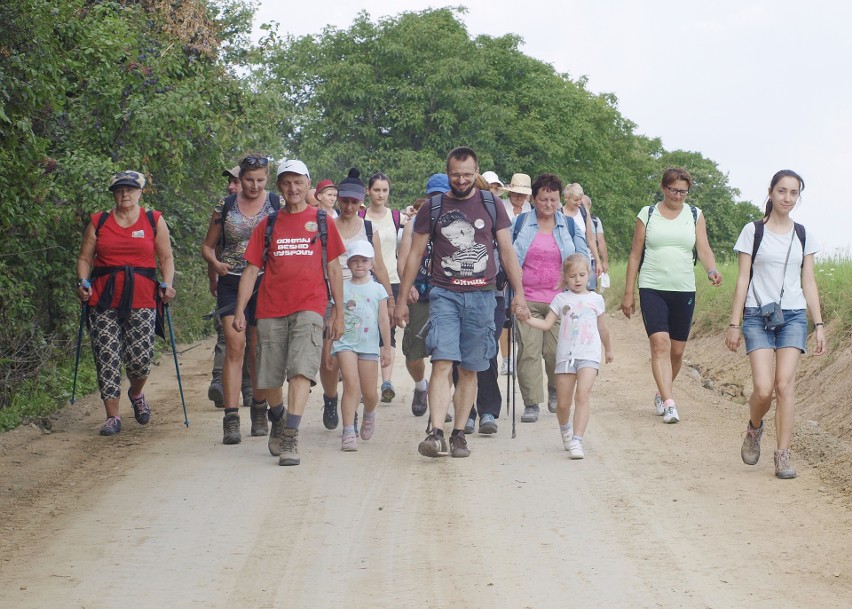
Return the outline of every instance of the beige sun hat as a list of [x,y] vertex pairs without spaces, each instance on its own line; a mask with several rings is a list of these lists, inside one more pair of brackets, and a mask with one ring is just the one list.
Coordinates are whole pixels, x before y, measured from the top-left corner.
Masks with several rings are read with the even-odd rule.
[[527,195],[532,195],[531,183],[531,179],[529,175],[521,173],[517,173],[512,176],[510,183],[505,185],[503,190],[507,192],[512,192]]

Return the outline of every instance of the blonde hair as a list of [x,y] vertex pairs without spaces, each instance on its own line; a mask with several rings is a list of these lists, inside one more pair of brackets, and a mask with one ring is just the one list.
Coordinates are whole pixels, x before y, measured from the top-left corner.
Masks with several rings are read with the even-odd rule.
[[583,197],[584,193],[582,186],[578,183],[571,183],[564,188],[563,195],[567,198],[570,196],[578,196]]
[[559,282],[554,288],[558,290],[565,290],[568,286],[567,274],[575,267],[582,266],[587,270],[587,273],[591,274],[591,269],[589,259],[584,255],[576,252],[569,255],[563,262]]

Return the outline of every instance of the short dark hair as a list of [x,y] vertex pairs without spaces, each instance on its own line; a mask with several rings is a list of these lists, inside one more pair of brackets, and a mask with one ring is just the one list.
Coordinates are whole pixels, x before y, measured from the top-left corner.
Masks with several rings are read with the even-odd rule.
[[679,167],[669,167],[663,173],[661,181],[661,187],[667,187],[678,180],[686,181],[688,185],[688,189],[691,189],[693,182],[691,175],[684,169]]
[[478,158],[475,152],[472,148],[465,146],[461,146],[453,149],[448,153],[446,161],[447,169],[449,173],[449,163],[451,159],[462,161],[472,157],[478,168]]
[[545,173],[536,177],[532,184],[532,197],[535,198],[540,190],[551,191],[555,191],[561,195],[563,186],[559,177],[551,173]]

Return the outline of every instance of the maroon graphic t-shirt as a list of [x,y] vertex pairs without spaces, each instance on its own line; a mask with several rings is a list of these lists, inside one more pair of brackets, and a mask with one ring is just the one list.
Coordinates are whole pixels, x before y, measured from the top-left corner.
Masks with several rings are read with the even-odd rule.
[[[460,292],[494,288],[496,270],[494,234],[491,218],[482,198],[481,192],[477,191],[470,199],[458,200],[447,194],[443,195],[441,209],[432,235],[433,245],[430,274],[432,285]],[[431,230],[431,204],[424,204],[419,210],[413,230],[420,234],[429,234]],[[503,205],[495,205],[497,230],[508,228],[511,224]]]

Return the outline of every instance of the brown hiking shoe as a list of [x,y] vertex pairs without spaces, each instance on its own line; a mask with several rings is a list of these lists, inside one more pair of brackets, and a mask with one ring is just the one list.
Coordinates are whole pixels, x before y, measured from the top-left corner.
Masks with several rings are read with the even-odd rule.
[[250,409],[251,417],[251,436],[255,437],[266,436],[269,432],[267,421],[267,409],[268,405],[266,401],[259,404],[252,404]]
[[240,426],[240,418],[238,414],[226,414],[223,419],[223,444],[230,445],[241,443]]
[[285,466],[300,465],[300,458],[298,452],[298,437],[299,429],[284,428],[281,438],[280,447],[279,465]]
[[741,457],[744,463],[750,465],[754,465],[758,463],[760,455],[760,442],[765,428],[762,420],[759,428],[753,428],[750,419],[745,433],[741,451]]
[[470,451],[465,437],[465,433],[463,431],[450,437],[450,455],[455,458],[470,457]]
[[281,449],[281,439],[283,434],[285,421],[286,411],[277,422],[271,416],[272,410],[269,411],[271,425],[271,429],[269,433],[268,446],[269,451],[272,456],[279,456]]

